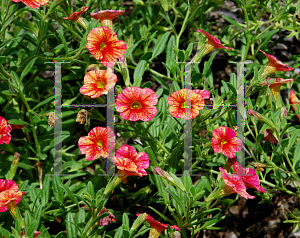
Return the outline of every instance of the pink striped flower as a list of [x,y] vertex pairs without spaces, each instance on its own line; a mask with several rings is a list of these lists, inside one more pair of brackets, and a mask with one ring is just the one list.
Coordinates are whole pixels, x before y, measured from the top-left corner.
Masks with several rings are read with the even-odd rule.
[[96,98],[102,95],[103,94],[107,94],[109,89],[112,89],[115,85],[117,81],[117,75],[112,73],[112,69],[108,68],[107,70],[95,70],[87,72],[84,78],[84,84],[80,89],[79,91],[84,95],[90,96],[92,98]]
[[288,67],[288,65],[286,64],[284,64],[280,61],[274,56],[272,55],[268,55],[264,52],[262,50],[258,50],[262,53],[267,57],[269,61],[263,72],[263,75],[268,75],[277,71],[282,71],[286,72],[288,71],[292,71],[293,69],[292,67]]
[[235,157],[235,153],[241,150],[243,145],[241,139],[237,138],[235,131],[225,126],[221,126],[217,128],[212,133],[214,137],[212,139],[212,147],[215,153],[220,153],[222,152],[225,156],[229,158],[233,158]]
[[237,175],[229,174],[228,173],[225,169],[224,171],[220,166],[219,169],[221,172],[222,177],[224,181],[225,185],[222,192],[228,195],[234,193],[238,193],[238,194],[246,199],[251,198],[249,199],[253,199],[256,197],[252,196],[246,192],[246,187],[241,177]]
[[206,32],[205,32],[200,29],[198,29],[199,32],[203,34],[207,37],[208,41],[205,45],[205,50],[203,54],[206,54],[210,52],[215,49],[219,48],[224,49],[234,49],[232,48],[223,46],[219,40],[215,37]]
[[105,128],[101,127],[94,127],[88,134],[88,136],[81,137],[78,142],[79,150],[80,148],[81,153],[87,155],[84,157],[88,160],[93,160],[97,159],[102,156],[103,158],[107,158],[108,157],[107,153],[111,153],[115,145],[115,139],[116,139],[115,135],[110,127]]
[[241,177],[246,187],[254,188],[255,189],[263,193],[265,193],[265,190],[261,187],[259,185],[259,179],[254,170],[255,169],[249,168],[251,167],[243,168],[238,162],[234,162],[233,166],[233,170],[235,171],[237,175]]
[[99,20],[102,26],[106,26],[112,29],[112,21],[118,16],[124,14],[125,10],[102,10],[96,13],[92,13],[90,14],[94,19]]
[[43,5],[45,5],[50,1],[48,0],[11,0],[14,2],[20,2],[22,1],[26,6],[30,6],[28,7],[35,9],[33,8],[38,8]]
[[10,180],[6,180],[0,179],[0,212],[4,212],[8,210],[13,214],[14,214],[16,206],[16,204],[20,202],[21,199],[23,194],[25,194],[25,192],[19,191],[19,187],[18,186],[14,181]]
[[11,139],[11,135],[10,133],[12,129],[12,127],[8,122],[7,120],[0,116],[0,144],[7,143],[5,144],[9,144]]
[[117,34],[112,30],[108,27],[104,26],[100,27],[98,27],[91,30],[88,35],[87,38],[88,42],[86,46],[91,54],[93,55],[96,60],[100,60],[103,65],[107,67],[111,67],[115,65],[116,64],[116,60],[117,58],[121,58],[125,53],[127,46],[125,42],[120,40],[118,40]]
[[[170,114],[174,117],[179,118],[184,118],[185,120],[189,120],[194,118],[198,116],[199,114],[199,110],[203,109],[205,105],[205,101],[204,100],[205,98],[209,98],[210,96],[209,92],[207,90],[203,90],[195,89],[197,90],[183,89],[179,90],[181,91],[176,91],[172,93],[169,97],[167,101],[169,105],[172,105],[169,109]],[[186,92],[191,95],[190,96],[191,108],[189,108],[185,105],[186,101]]]
[[138,87],[128,87],[123,90],[123,93],[118,94],[115,101],[115,108],[117,112],[120,112],[120,115],[123,119],[131,121],[139,121],[137,120],[147,121],[151,120],[157,114],[157,109],[154,105],[158,104],[158,99],[156,93],[152,90],[148,88],[143,89]]
[[[159,222],[154,219],[149,215],[148,214],[145,220],[149,223],[151,228],[149,236],[149,238],[158,238],[162,232],[166,229],[168,229],[168,226],[165,224]],[[175,228],[176,230],[180,231],[180,228],[176,225],[171,225],[170,228],[173,229]],[[137,214],[135,215],[139,216],[144,214],[139,213],[141,214]]]

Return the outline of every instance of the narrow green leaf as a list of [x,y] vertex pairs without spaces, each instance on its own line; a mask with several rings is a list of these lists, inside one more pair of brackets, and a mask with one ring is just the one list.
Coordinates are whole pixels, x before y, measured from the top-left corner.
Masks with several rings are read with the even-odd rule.
[[122,222],[122,228],[125,230],[129,230],[129,219],[127,214],[125,213],[123,213]]
[[181,176],[182,182],[187,192],[188,191],[191,189],[191,188],[193,184],[192,181],[191,177],[188,171],[186,170],[184,170],[184,173],[182,177]]
[[33,111],[49,102],[54,101],[54,97],[50,97],[46,99],[38,104],[32,109]]
[[43,183],[42,200],[41,198],[42,205],[44,208],[47,204],[48,206],[49,198],[50,182],[50,176],[45,176]]
[[154,176],[155,183],[160,195],[162,196],[165,202],[165,204],[169,204],[169,200],[168,195],[167,195],[165,186],[162,179],[159,175],[154,174],[153,176]]
[[185,206],[184,204],[176,194],[168,188],[166,190],[176,202],[180,207],[183,213],[184,211],[185,213]]
[[172,28],[175,34],[177,35],[177,32],[173,24],[170,20],[165,14],[161,13],[159,13],[170,25]]
[[61,185],[60,177],[58,176],[53,176],[53,191],[55,199],[61,204],[63,204],[63,191],[60,185]]
[[240,29],[244,32],[245,32],[245,31],[242,26],[241,26],[234,20],[230,18],[225,15],[222,15],[222,17],[233,25]]
[[89,181],[87,187],[87,191],[91,198],[94,199],[95,198],[94,187],[91,181]]
[[162,53],[166,46],[167,41],[170,34],[169,30],[168,32],[165,32],[158,41],[155,45],[152,51],[153,53],[151,60],[152,59],[153,59],[157,57],[158,55]]
[[296,143],[295,150],[293,160],[294,168],[296,164],[299,164],[300,160],[300,140]]
[[123,232],[122,226],[121,228],[120,226],[114,236],[114,238],[122,238]]
[[69,189],[69,188],[65,186],[65,185],[61,183],[59,186],[65,191],[70,199],[77,205],[78,209],[80,209],[78,202],[76,198],[73,194]]
[[3,235],[7,238],[11,237],[12,235],[9,231],[1,227],[0,228],[0,233],[2,233],[2,235]]
[[136,67],[136,69],[134,71],[134,76],[133,74],[134,81],[133,86],[136,87],[140,87],[141,85],[142,80],[146,67],[147,61],[143,60],[141,60]]
[[30,124],[24,121],[17,119],[12,119],[8,121],[9,124],[18,125],[30,125]]
[[25,76],[31,71],[32,71],[32,68],[35,62],[38,58],[39,57],[34,57],[25,67],[22,71],[20,79],[21,82]]
[[76,235],[76,228],[74,224],[74,218],[72,213],[69,213],[67,214],[66,223],[67,237],[70,238],[74,238],[78,237]]

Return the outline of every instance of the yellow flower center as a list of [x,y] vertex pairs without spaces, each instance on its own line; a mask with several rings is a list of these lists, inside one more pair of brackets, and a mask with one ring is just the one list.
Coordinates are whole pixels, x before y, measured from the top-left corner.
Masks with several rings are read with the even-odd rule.
[[224,139],[222,139],[221,142],[221,146],[222,146],[228,142]]
[[105,46],[106,48],[106,44],[103,42],[101,42],[99,49],[102,50]]
[[138,109],[142,108],[142,105],[138,102],[133,102],[130,106],[131,109]]
[[102,81],[101,81],[97,83],[97,88],[104,88],[105,87],[105,83]]
[[103,147],[103,143],[102,140],[99,140],[97,143],[97,144],[101,149]]

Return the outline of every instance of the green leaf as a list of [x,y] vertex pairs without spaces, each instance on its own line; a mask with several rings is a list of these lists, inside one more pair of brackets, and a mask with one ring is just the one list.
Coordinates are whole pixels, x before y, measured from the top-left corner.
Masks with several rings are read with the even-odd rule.
[[186,170],[184,170],[184,173],[182,177],[181,176],[182,182],[187,192],[188,191],[189,191],[193,185],[191,177],[188,171]]
[[87,191],[90,196],[91,199],[94,199],[95,198],[94,187],[91,181],[89,181],[87,187]]
[[22,71],[20,79],[21,82],[25,76],[31,71],[32,71],[32,68],[35,62],[38,58],[39,57],[34,57],[25,67]]
[[293,160],[294,167],[296,167],[294,166],[300,162],[300,140],[296,143],[295,150]]
[[209,70],[212,64],[212,62],[215,56],[218,52],[216,51],[212,53],[209,59],[209,60],[204,63],[203,76],[204,74],[207,78],[209,71]]
[[56,200],[61,204],[63,204],[63,191],[60,185],[61,185],[61,181],[59,176],[53,176],[53,193]]
[[134,222],[131,228],[130,229],[130,233],[136,231],[139,226],[144,222],[146,217],[147,217],[147,214],[145,213],[143,214],[138,216]]
[[[177,32],[173,24],[167,16],[162,13],[159,13],[171,26],[175,34],[177,35]],[[175,40],[175,35],[174,38]]]
[[167,41],[170,34],[169,30],[168,32],[165,32],[158,41],[155,45],[152,51],[153,53],[151,60],[152,59],[153,59],[157,57],[158,55],[162,53],[166,46]]
[[154,208],[150,206],[147,206],[154,211],[161,217],[165,220],[169,222],[170,223],[172,223],[172,221],[162,213],[157,210]]
[[169,200],[168,195],[167,195],[165,186],[162,179],[159,175],[154,174],[153,176],[154,176],[155,183],[157,188],[159,192],[159,195],[162,196],[165,202],[165,204],[169,204]]
[[182,211],[183,212],[187,211],[185,210],[185,206],[183,202],[181,200],[177,195],[177,194],[168,188],[166,190],[176,202],[180,207]]
[[123,232],[122,226],[121,228],[120,226],[114,236],[114,238],[122,238]]
[[78,209],[80,209],[78,202],[76,198],[73,194],[69,189],[69,188],[65,186],[65,185],[61,183],[59,186],[65,191],[70,199],[77,205]]
[[77,223],[76,223],[81,230],[83,230],[85,221],[85,211],[84,209],[80,209],[76,217]]
[[70,238],[74,238],[78,237],[76,235],[76,228],[74,224],[74,218],[72,213],[69,213],[67,214],[66,223],[67,237]]
[[12,119],[8,121],[9,124],[18,125],[30,125],[30,124],[24,121],[17,119]]
[[50,97],[46,99],[38,104],[32,109],[33,111],[49,102],[54,101],[54,97]]
[[1,227],[0,228],[0,233],[2,233],[2,235],[3,235],[7,238],[11,237],[12,235],[10,232],[5,229]]
[[266,32],[257,37],[255,40],[256,41],[260,39],[266,38],[271,36],[271,37],[279,31],[279,29],[274,29],[276,30],[268,31]]
[[134,81],[133,86],[136,87],[140,87],[142,80],[142,78],[144,74],[146,67],[147,61],[143,60],[141,60],[136,67],[136,69],[134,71],[134,76],[133,74]]
[[294,132],[293,133],[289,140],[289,142],[287,150],[289,151],[292,146],[294,145],[296,140],[299,135],[300,130],[299,129]]
[[225,15],[222,15],[222,17],[233,25],[240,29],[244,32],[245,32],[245,31],[242,26],[241,26],[234,20],[230,18]]
[[36,231],[38,227],[38,222],[36,220],[32,220],[28,228],[28,225],[27,228],[27,235],[30,237],[32,237],[34,233],[35,229]]
[[122,222],[122,228],[125,230],[129,230],[129,219],[127,214],[125,213],[123,213]]
[[168,84],[162,79],[153,74],[150,75],[160,84],[164,87],[164,89],[168,91],[169,93],[170,90]]

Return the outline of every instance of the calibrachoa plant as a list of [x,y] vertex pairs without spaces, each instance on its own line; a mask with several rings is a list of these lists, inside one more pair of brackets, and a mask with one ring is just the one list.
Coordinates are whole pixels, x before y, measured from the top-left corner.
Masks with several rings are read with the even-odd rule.
[[[269,206],[281,192],[300,199],[300,132],[299,68],[300,57],[290,44],[282,54],[277,54],[278,44],[297,42],[300,24],[296,14],[300,9],[300,5],[292,1],[225,1],[154,1],[150,0],[136,1],[2,0],[0,24],[0,159],[0,237],[107,238],[178,237],[191,238],[204,237],[204,231],[221,229],[218,223],[226,218],[226,211],[241,198]],[[294,232],[300,226],[299,209],[291,209],[285,222],[294,224]],[[230,14],[219,16],[219,10],[225,7]],[[217,14],[222,21],[212,20],[211,16]]]

